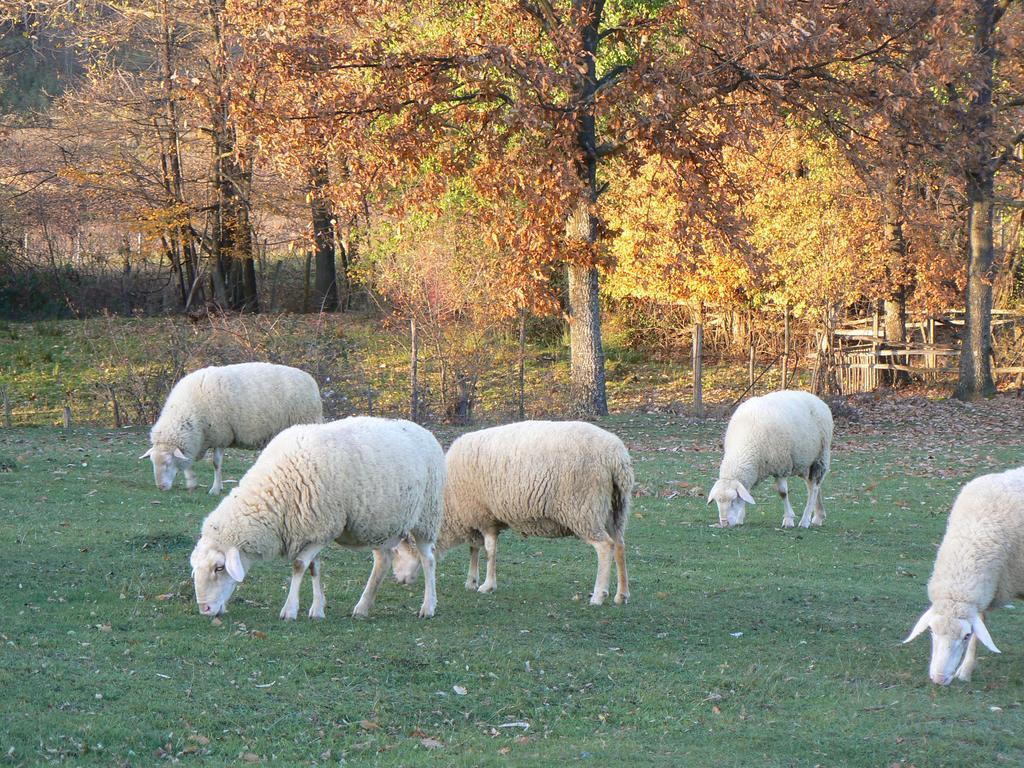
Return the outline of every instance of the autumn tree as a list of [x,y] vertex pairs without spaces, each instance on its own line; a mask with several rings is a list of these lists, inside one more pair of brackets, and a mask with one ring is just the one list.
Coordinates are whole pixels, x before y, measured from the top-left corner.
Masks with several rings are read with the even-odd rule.
[[704,326],[708,312],[735,307],[754,286],[745,226],[738,213],[741,201],[730,174],[720,173],[716,187],[703,186],[699,191],[692,188],[695,183],[704,183],[692,176],[682,162],[656,156],[647,161],[636,174],[621,180],[610,192],[607,199],[607,220],[613,236],[611,247],[613,263],[604,287],[611,297],[647,300],[663,306],[679,306],[686,310],[692,323],[693,401],[698,414],[703,411],[702,386],[702,365]]
[[[239,0],[234,6],[245,49],[298,78],[306,78],[321,100],[320,114],[344,136],[371,137],[390,171],[412,170],[415,184],[401,188],[414,196],[453,176],[472,178],[480,195],[506,210],[519,205],[520,216],[488,222],[497,248],[520,255],[542,272],[565,269],[571,342],[571,411],[586,417],[606,412],[597,268],[607,256],[599,197],[611,181],[605,169],[613,157],[636,168],[658,153],[685,162],[686,171],[698,177],[714,175],[722,144],[737,140],[772,115],[766,108],[803,79],[821,76],[820,66],[871,49],[885,49],[885,14],[783,3],[772,7],[746,2],[708,9],[699,3],[643,4],[600,0],[422,3],[412,18],[399,5],[283,0],[265,5]],[[309,18],[310,11],[321,26],[297,28],[296,18]],[[387,173],[380,183],[402,186],[396,175]]]

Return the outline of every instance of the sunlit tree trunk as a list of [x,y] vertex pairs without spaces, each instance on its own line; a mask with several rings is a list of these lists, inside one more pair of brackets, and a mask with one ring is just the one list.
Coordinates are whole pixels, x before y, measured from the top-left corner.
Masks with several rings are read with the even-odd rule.
[[966,189],[968,204],[967,249],[967,282],[965,298],[965,322],[961,344],[959,375],[955,396],[962,400],[974,400],[996,392],[991,365],[992,348],[991,327],[993,265],[994,261],[993,232],[994,173],[992,132],[993,122],[992,89],[996,56],[994,37],[998,3],[994,0],[975,0],[974,52],[977,71],[975,92],[971,98],[966,120],[976,143],[976,153],[966,169]]
[[[595,267],[570,263],[568,267],[568,299],[570,323],[570,413],[577,418],[590,418],[607,415],[604,356],[602,344],[598,273]],[[577,18],[586,21],[582,28],[582,52],[579,67],[581,75],[578,84],[577,103],[581,104],[577,126],[577,172],[585,192],[567,225],[567,237],[581,247],[587,257],[592,257],[597,243],[597,223],[591,209],[597,198],[597,144],[596,123],[592,105],[596,84],[596,56],[599,38],[598,33],[604,4],[603,0],[575,0],[573,8]]]

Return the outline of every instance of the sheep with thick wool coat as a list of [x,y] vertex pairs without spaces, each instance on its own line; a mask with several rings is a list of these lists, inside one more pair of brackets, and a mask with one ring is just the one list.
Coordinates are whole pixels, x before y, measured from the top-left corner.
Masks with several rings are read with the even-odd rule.
[[[592,545],[598,554],[598,571],[590,603],[601,604],[608,594],[611,563],[614,556],[618,579],[615,602],[620,605],[629,599],[624,536],[630,508],[634,476],[630,456],[622,441],[611,433],[586,422],[527,421],[471,432],[457,439],[448,450],[444,514],[437,545],[438,555],[462,543],[470,543],[470,565],[466,587],[485,593],[496,589],[496,551],[498,534],[507,528],[526,536],[556,537],[575,536]],[[414,547],[404,541],[395,556],[395,577],[410,584],[419,569]],[[486,579],[479,585],[479,550],[482,544],[487,554]]]
[[225,448],[234,446],[253,449],[260,449],[282,430],[292,425],[323,422],[322,404],[317,383],[308,373],[293,367],[260,362],[202,368],[180,379],[170,393],[150,435],[151,448],[139,458],[151,458],[157,488],[169,491],[178,471],[183,471],[188,490],[193,490],[198,483],[192,465],[211,449],[215,473],[209,493],[218,495],[222,489],[222,461]]
[[809,496],[799,526],[822,525],[826,514],[820,496],[821,484],[830,467],[830,449],[833,433],[833,420],[829,406],[817,397],[807,392],[787,390],[749,399],[737,408],[727,426],[719,477],[708,494],[708,503],[717,502],[721,527],[743,524],[745,517],[745,505],[755,503],[750,491],[765,477],[773,477],[784,506],[783,528],[794,528],[794,512],[789,500],[787,478],[800,475],[806,482]]
[[929,676],[934,683],[947,685],[955,678],[968,682],[976,663],[977,644],[979,640],[992,652],[999,653],[984,623],[984,611],[1003,606],[1012,599],[1024,596],[1024,467],[982,476],[966,484],[954,502],[927,589],[931,605],[922,615],[904,642],[909,642],[927,629],[931,629],[932,647]]
[[254,561],[284,558],[293,562],[290,590],[280,616],[288,621],[297,617],[299,589],[304,572],[308,569],[313,581],[313,601],[308,613],[311,618],[324,617],[325,598],[321,583],[320,551],[332,541],[347,547],[372,547],[374,560],[371,575],[352,615],[361,619],[369,614],[378,588],[391,562],[391,551],[404,537],[415,536],[426,583],[420,617],[433,616],[436,605],[433,547],[441,522],[445,470],[444,451],[431,433],[410,421],[359,417],[318,425],[289,427],[272,440],[237,486],[203,522],[202,534],[191,556],[196,598],[204,615],[221,614],[236,585],[242,581]]

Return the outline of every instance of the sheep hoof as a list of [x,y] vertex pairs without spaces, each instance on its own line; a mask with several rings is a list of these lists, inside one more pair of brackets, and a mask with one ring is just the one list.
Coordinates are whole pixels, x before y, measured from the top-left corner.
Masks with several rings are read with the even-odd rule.
[[431,605],[423,605],[420,609],[418,614],[419,618],[430,618],[434,616],[435,610],[435,606]]
[[468,579],[465,583],[465,588],[468,590],[474,591],[478,589],[478,584],[477,580],[473,579]]
[[785,518],[782,523],[782,527],[785,529],[790,529],[795,527],[795,521],[791,518]]
[[209,495],[218,495],[221,493],[222,489],[220,486],[214,486],[208,490]]
[[321,620],[325,618],[324,608],[315,608],[311,606],[308,615],[310,619],[319,619]]
[[820,517],[814,517],[811,521],[813,525],[818,526],[822,526],[824,521],[824,516]]
[[810,521],[806,519],[802,519],[800,522],[799,527],[806,529],[810,527]]
[[492,584],[485,582],[476,589],[480,593],[490,593],[496,591],[496,584]]
[[361,604],[357,604],[353,610],[352,614],[352,618],[357,619],[367,619],[369,616],[369,611],[366,607]]
[[608,593],[606,591],[601,593],[596,593],[592,595],[590,601],[590,605],[602,605]]
[[622,605],[628,603],[630,596],[628,592],[624,593],[617,593],[614,599],[615,604]]
[[297,619],[297,610],[293,609],[292,611],[286,608],[280,612],[280,619],[287,621],[293,621]]

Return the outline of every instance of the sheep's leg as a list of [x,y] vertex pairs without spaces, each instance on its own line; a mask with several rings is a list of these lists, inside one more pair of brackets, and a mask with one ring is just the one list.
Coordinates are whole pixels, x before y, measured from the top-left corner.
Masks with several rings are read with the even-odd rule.
[[784,517],[782,523],[782,528],[793,528],[795,524],[795,514],[790,501],[788,491],[788,478],[781,477],[776,479],[776,488],[783,503],[784,507]]
[[465,584],[466,589],[471,590],[476,590],[478,586],[479,576],[479,547],[470,545],[470,559],[468,575]]
[[976,655],[978,638],[976,633],[973,633],[968,643],[964,658],[955,675],[960,681],[969,682],[971,678],[972,672],[976,664]]
[[800,527],[804,528],[808,528],[812,521],[812,511],[814,515],[813,520],[815,525],[821,525],[825,517],[825,513],[820,500],[820,480],[815,480],[812,472],[811,476],[805,479],[808,492],[807,502],[800,523]]
[[419,559],[423,570],[425,586],[423,602],[419,612],[419,618],[428,618],[433,616],[436,608],[436,586],[435,582],[436,574],[436,559],[433,552],[433,544],[428,542],[418,545]]
[[222,465],[224,453],[223,448],[218,447],[213,449],[211,460],[214,466],[214,481],[209,491],[211,495],[221,494],[223,488],[222,477]]
[[496,558],[498,534],[493,530],[483,531],[484,539],[484,547],[487,555],[486,576],[484,583],[479,586],[478,591],[482,593],[488,593],[496,590]]
[[628,576],[625,557],[625,545],[624,538],[621,532],[616,535],[614,543],[614,552],[617,574],[617,592],[614,600],[616,604],[625,604],[630,598]]
[[302,577],[309,566],[316,558],[319,552],[323,548],[324,544],[308,545],[301,551],[293,561],[291,583],[286,601],[280,613],[280,618],[287,620],[296,620],[299,604],[299,594]]
[[392,558],[390,547],[373,548],[374,564],[369,578],[363,592],[352,613],[353,618],[367,618],[374,602],[377,591],[390,566]]
[[812,524],[819,526],[823,524],[826,514],[821,497],[821,487],[824,477],[823,473],[815,471],[814,477],[816,481],[814,499],[815,499],[814,514]]
[[193,491],[198,485],[198,479],[191,464],[183,469],[183,473],[186,481],[186,489],[189,491]]
[[611,562],[615,545],[611,537],[606,534],[603,539],[587,540],[596,549],[598,560],[598,569],[593,592],[590,601],[590,605],[601,605],[607,596],[610,577]]
[[326,616],[324,612],[326,604],[325,594],[322,586],[321,577],[322,568],[320,559],[317,556],[310,564],[308,569],[311,576],[313,588],[313,601],[308,612],[309,618],[316,619],[322,619]]

